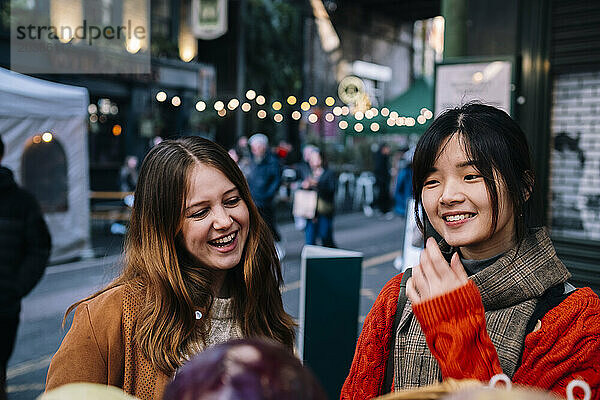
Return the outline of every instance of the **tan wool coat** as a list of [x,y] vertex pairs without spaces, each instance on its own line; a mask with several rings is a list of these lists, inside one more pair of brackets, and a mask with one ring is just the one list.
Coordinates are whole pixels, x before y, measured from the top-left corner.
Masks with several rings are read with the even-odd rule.
[[136,313],[139,308],[142,297],[141,290],[128,285],[124,285],[109,290],[88,301],[81,304],[76,309],[72,325],[58,350],[52,359],[48,372],[46,383],[46,391],[65,384],[76,382],[87,382],[105,384],[118,387],[142,400],[160,400],[163,392],[171,377],[156,369],[143,354],[133,339],[135,334],[134,329]]

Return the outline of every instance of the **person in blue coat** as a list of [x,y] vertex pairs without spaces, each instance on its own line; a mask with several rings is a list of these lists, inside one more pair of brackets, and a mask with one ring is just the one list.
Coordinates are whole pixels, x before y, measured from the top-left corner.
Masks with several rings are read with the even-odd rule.
[[412,196],[412,159],[414,152],[414,146],[405,153],[399,163],[398,173],[394,193],[394,212],[400,216],[405,217],[407,212],[407,202]]

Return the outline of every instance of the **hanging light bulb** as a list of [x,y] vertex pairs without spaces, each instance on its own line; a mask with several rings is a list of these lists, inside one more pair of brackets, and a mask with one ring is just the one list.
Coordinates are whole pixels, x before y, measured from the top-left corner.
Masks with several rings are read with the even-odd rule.
[[256,97],[256,92],[253,90],[251,89],[246,92],[246,98],[249,100],[254,100]]
[[238,107],[239,103],[239,100],[235,98],[232,98],[228,103],[228,109],[233,111],[234,110]]
[[214,103],[214,108],[216,111],[220,111],[220,110],[224,109],[224,104],[223,102],[219,100]]
[[156,95],[156,100],[160,102],[164,102],[167,98],[167,94],[163,91],[159,91]]

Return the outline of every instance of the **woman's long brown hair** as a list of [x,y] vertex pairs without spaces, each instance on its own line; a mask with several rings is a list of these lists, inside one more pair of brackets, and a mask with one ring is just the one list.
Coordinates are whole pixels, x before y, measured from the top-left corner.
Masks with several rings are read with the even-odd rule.
[[248,185],[240,169],[220,145],[199,137],[186,137],[164,141],[149,151],[142,164],[124,250],[124,265],[120,276],[103,289],[69,307],[64,318],[80,304],[118,286],[129,284],[141,285],[145,295],[137,315],[135,339],[144,355],[159,369],[168,374],[172,373],[192,351],[194,342],[205,339],[210,326],[209,318],[202,318],[197,325],[194,311],[201,307],[208,316],[215,294],[211,290],[212,274],[211,269],[194,262],[180,243],[189,173],[196,163],[212,166],[222,172],[237,188],[249,211],[250,228],[242,259],[239,265],[228,272],[225,283],[231,290],[235,318],[240,324],[244,336],[263,336],[279,341],[291,349],[294,341],[294,321],[284,310],[279,287],[284,282],[272,235],[252,201]]

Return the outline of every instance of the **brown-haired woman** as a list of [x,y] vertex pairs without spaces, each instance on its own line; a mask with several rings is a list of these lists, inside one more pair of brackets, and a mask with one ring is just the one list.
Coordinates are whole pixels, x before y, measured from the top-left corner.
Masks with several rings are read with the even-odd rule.
[[120,276],[105,288],[71,306],[65,316],[75,309],[73,324],[51,362],[47,376],[46,389],[77,381],[102,383],[119,387],[141,399],[160,399],[165,386],[178,368],[190,357],[210,345],[241,337],[261,336],[271,338],[291,349],[294,341],[293,319],[284,311],[279,288],[283,278],[271,234],[252,201],[247,183],[241,171],[221,146],[200,137],[188,137],[164,141],[149,151],[141,167],[124,254],[124,268]]

